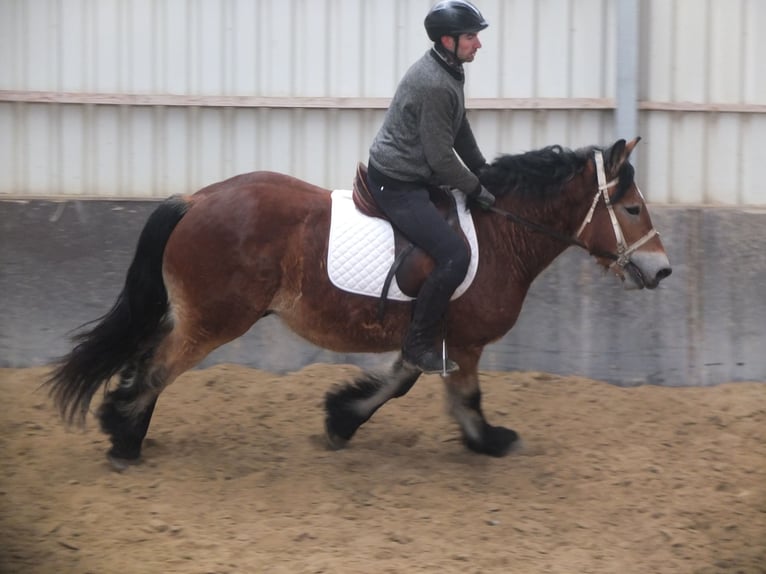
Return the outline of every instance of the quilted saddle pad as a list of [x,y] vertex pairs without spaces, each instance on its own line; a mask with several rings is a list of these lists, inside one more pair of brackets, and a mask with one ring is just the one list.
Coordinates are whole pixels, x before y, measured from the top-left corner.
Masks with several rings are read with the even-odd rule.
[[[381,219],[367,216],[358,211],[353,203],[351,190],[334,190],[332,194],[332,206],[327,265],[329,279],[338,288],[348,292],[380,298],[386,277],[395,259],[394,233],[390,223]],[[466,291],[474,279],[478,263],[479,253],[474,223],[470,211],[466,210],[464,194],[453,190],[457,206],[459,222],[470,245],[471,259],[466,276],[451,298],[455,299]],[[388,300],[409,301],[413,298],[403,293],[394,278],[389,288]]]

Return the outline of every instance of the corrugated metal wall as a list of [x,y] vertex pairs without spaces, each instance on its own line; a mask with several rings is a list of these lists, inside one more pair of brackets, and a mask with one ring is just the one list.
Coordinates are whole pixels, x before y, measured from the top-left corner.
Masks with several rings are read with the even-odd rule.
[[641,56],[644,68],[640,96],[643,102],[642,131],[647,141],[644,157],[644,182],[654,201],[673,203],[709,203],[766,205],[766,184],[763,179],[761,166],[766,165],[766,63],[766,3],[761,0],[653,0],[645,5]]
[[[0,0],[0,195],[160,197],[197,188],[237,173],[259,169],[282,171],[326,187],[348,187],[355,162],[366,159],[367,149],[401,73],[429,46],[421,25],[430,0]],[[766,186],[756,175],[766,160],[766,35],[766,3],[760,0],[648,0],[640,3],[640,134],[645,137],[637,161],[643,189],[653,202],[766,205]],[[492,26],[480,36],[485,46],[468,70],[467,93],[472,124],[487,157],[558,143],[574,147],[613,140],[615,87],[618,81],[616,0],[476,0]]]

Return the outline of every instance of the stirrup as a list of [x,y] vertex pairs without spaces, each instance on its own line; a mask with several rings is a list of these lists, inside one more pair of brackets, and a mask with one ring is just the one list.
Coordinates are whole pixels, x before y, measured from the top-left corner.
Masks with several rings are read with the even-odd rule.
[[408,358],[403,356],[403,362],[408,366],[419,371],[424,374],[438,374],[442,376],[446,376],[458,370],[459,366],[453,361],[449,359],[442,360],[434,353],[429,352],[415,359]]
[[446,377],[450,373],[458,371],[459,367],[456,362],[448,358],[447,353],[446,343],[446,339],[442,339],[442,369],[440,373],[442,377]]
[[432,349],[427,350],[416,357],[408,357],[403,351],[402,356],[403,361],[410,366],[421,371],[423,374],[439,374],[444,377],[453,372],[459,370],[459,366],[446,356],[446,341],[442,342],[442,352],[441,357],[436,351]]

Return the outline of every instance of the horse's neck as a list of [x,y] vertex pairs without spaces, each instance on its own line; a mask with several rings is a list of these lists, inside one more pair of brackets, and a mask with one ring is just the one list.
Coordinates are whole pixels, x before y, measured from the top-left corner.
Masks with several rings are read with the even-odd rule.
[[[530,283],[561,254],[568,248],[569,244],[557,238],[500,217],[493,217],[491,235],[496,248],[513,262],[512,266],[520,282]],[[555,209],[543,203],[520,199],[507,204],[503,209],[564,236],[573,236],[577,226],[571,212],[576,210]]]

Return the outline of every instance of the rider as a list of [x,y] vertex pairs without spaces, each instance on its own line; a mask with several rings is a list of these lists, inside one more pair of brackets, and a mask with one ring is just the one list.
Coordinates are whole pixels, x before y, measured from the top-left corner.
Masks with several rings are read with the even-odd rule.
[[[424,25],[433,47],[411,66],[399,83],[381,127],[370,147],[368,174],[371,192],[381,209],[401,232],[434,259],[435,267],[421,288],[415,303],[412,320],[403,342],[402,355],[404,361],[426,373],[443,372],[442,355],[436,349],[436,339],[451,296],[464,278],[470,262],[470,250],[463,240],[448,224],[429,200],[426,184],[447,185],[463,192],[475,203],[486,209],[494,203],[495,197],[481,185],[477,175],[487,165],[465,116],[463,63],[472,62],[481,44],[477,34],[489,25],[475,5],[465,0],[443,0],[434,5],[425,18]],[[447,361],[446,372],[456,371],[459,367],[452,361]]]

